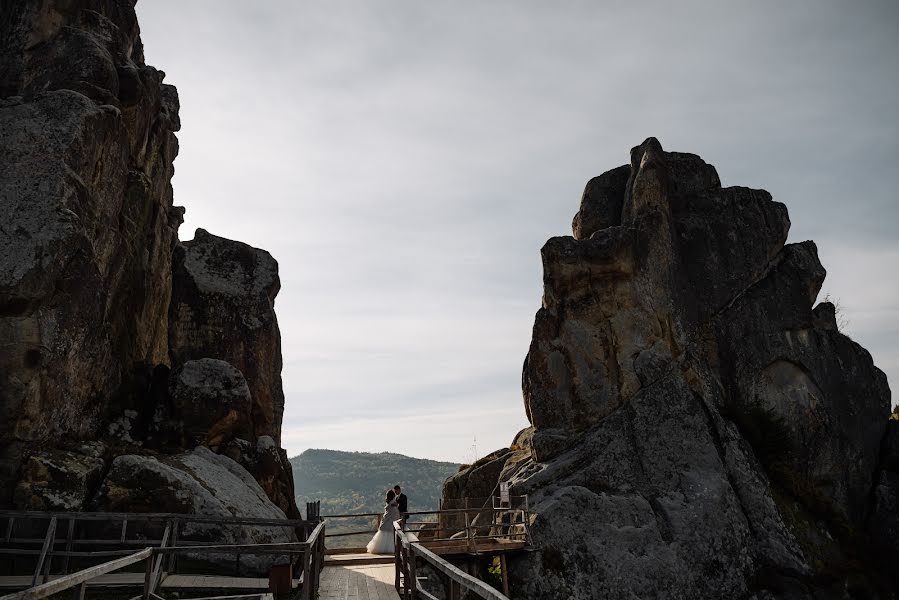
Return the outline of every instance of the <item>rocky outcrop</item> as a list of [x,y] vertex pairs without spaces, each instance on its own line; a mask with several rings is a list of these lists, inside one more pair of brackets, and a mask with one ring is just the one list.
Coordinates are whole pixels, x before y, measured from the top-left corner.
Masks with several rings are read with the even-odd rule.
[[[276,519],[286,519],[284,512],[273,505],[261,487],[245,469],[230,459],[214,453],[206,447],[201,446],[190,452],[161,457],[134,455],[124,455],[116,457],[91,507],[97,510],[116,512],[162,512],[222,517],[231,516]],[[281,527],[249,526],[236,527],[215,523],[190,523],[181,535],[182,540],[222,544],[244,544],[290,542],[297,540],[292,529]],[[264,572],[267,566],[284,558],[259,555],[245,558],[243,564],[258,572]],[[215,557],[196,555],[195,557],[215,563]]]
[[514,597],[529,598],[772,598],[891,597],[896,583],[870,559],[867,533],[879,516],[892,510],[890,474],[878,468],[891,395],[885,378],[864,349],[837,330],[832,304],[814,304],[825,275],[812,242],[785,245],[790,222],[785,207],[761,190],[722,187],[715,169],[693,154],[665,152],[653,137],[631,150],[631,162],[589,181],[573,224],[574,237],[551,238],[543,248],[544,290],[521,380],[526,412],[532,424],[499,459],[498,473],[481,482],[485,464],[459,474],[444,486],[445,503],[469,492],[457,483],[476,480],[479,491],[504,480],[515,494],[528,494],[534,515],[530,530],[537,550],[510,561]]
[[231,444],[229,452],[252,472],[269,495],[286,512],[295,514],[292,472],[285,452],[279,448],[284,402],[280,373],[282,365],[279,330],[274,309],[275,298],[280,288],[277,263],[268,252],[216,236],[198,228],[193,240],[182,244],[176,249],[173,266],[174,277],[172,301],[170,307],[169,352],[174,365],[202,358],[220,359],[237,368],[245,377],[252,401],[248,415],[249,431],[237,437],[250,444]]
[[252,424],[255,435],[267,435],[280,443],[280,428],[284,405],[284,398],[281,383],[281,361],[280,338],[274,307],[275,297],[280,289],[277,263],[268,252],[210,234],[199,228],[193,240],[180,245],[174,256],[174,285],[170,313],[169,351],[174,363],[203,358],[214,358],[226,361],[241,371],[246,378],[253,399]]
[[[0,202],[0,403],[0,505],[43,510],[74,510],[111,506],[107,491],[97,501],[99,490],[115,489],[117,505],[141,508],[142,497],[152,501],[138,476],[123,480],[118,464],[161,464],[178,470],[182,489],[227,481],[183,466],[213,450],[242,475],[227,485],[267,493],[238,510],[238,502],[188,504],[182,509],[220,514],[297,515],[290,468],[279,444],[283,402],[279,332],[272,305],[279,286],[276,263],[267,252],[198,231],[196,240],[177,245],[183,208],[173,206],[171,181],[179,126],[177,90],[163,83],[164,74],[145,63],[133,1],[88,0],[35,2],[12,0],[0,6]],[[257,480],[248,482],[245,467]]]
[[109,2],[77,3],[5,1],[0,22],[0,197],[4,210],[0,212],[0,340],[0,411],[6,417],[0,424],[0,482],[14,477],[28,445],[67,436],[90,438],[98,432],[103,415],[135,362],[167,363],[167,324],[171,271],[169,267],[182,211],[172,205],[172,161],[177,153],[178,103],[174,88],[162,84],[163,73],[145,64],[133,10],[127,3]]

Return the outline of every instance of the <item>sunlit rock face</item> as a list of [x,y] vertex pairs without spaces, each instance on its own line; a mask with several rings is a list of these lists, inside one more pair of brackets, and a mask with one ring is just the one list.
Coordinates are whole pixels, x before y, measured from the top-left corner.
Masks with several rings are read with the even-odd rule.
[[536,550],[511,560],[513,596],[524,598],[797,598],[892,597],[891,571],[869,554],[868,531],[878,530],[872,519],[896,506],[894,476],[883,468],[881,451],[891,400],[886,378],[863,348],[837,330],[832,304],[814,304],[825,275],[813,242],[785,245],[790,223],[786,207],[762,190],[722,186],[716,170],[696,155],[665,151],[653,137],[631,150],[630,162],[589,181],[573,224],[573,237],[551,238],[543,248],[544,291],[522,377],[525,410],[532,425],[490,463],[502,468],[484,482],[485,466],[449,480],[443,491],[447,502],[508,481],[513,494],[528,494],[535,514],[531,529]]
[[[279,445],[282,405],[280,340],[272,303],[279,286],[276,263],[267,252],[201,232],[193,242],[177,244],[183,209],[173,205],[172,178],[179,126],[177,90],[163,83],[164,74],[145,63],[133,1],[89,0],[37,2],[10,0],[0,4],[0,264],[0,484],[0,506],[47,510],[84,510],[97,505],[97,496],[118,456],[178,456],[199,447],[221,454],[252,475],[267,495],[268,509],[296,517],[291,470]],[[235,276],[249,278],[221,291],[229,300],[216,303],[205,287]],[[233,272],[247,255],[259,260],[246,271]],[[212,239],[212,258],[199,251]],[[260,325],[231,326],[240,318]]]

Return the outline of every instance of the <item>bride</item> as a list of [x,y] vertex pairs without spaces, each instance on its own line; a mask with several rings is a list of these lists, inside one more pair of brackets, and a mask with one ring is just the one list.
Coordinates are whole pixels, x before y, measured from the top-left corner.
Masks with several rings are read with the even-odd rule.
[[371,554],[394,554],[394,521],[402,519],[395,499],[396,493],[391,489],[387,491],[385,499],[385,509],[380,524],[379,529],[367,546],[367,552]]

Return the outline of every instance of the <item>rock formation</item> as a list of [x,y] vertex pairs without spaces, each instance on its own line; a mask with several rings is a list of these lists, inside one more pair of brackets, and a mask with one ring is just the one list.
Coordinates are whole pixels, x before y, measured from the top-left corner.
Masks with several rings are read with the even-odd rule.
[[[513,444],[446,481],[444,502],[484,496],[503,480],[514,494],[528,494],[534,515],[530,530],[537,550],[510,561],[514,598],[890,598],[897,585],[879,559],[899,555],[896,537],[883,531],[897,531],[896,435],[881,455],[891,397],[886,378],[863,348],[838,331],[831,303],[814,304],[825,275],[813,242],[784,245],[790,224],[786,207],[761,190],[722,186],[714,168],[695,155],[664,151],[652,137],[632,150],[630,162],[589,181],[573,224],[573,237],[554,237],[543,246],[544,293],[521,378],[526,412],[532,426],[519,434]],[[872,553],[872,540],[880,542],[881,556]]]
[[[34,2],[11,0],[0,7],[0,203],[0,404],[0,506],[47,510],[172,510],[223,515],[297,517],[291,471],[279,443],[283,401],[279,334],[273,306],[279,285],[276,262],[264,251],[198,231],[194,242],[177,243],[184,209],[174,206],[171,182],[179,127],[177,90],[163,83],[164,74],[145,63],[133,1],[90,0]],[[157,478],[171,497],[144,484]]]

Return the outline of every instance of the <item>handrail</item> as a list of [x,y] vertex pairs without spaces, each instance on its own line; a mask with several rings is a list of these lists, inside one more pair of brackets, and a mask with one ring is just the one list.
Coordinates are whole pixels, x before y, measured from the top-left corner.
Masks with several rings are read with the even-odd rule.
[[[165,519],[166,525],[161,540],[145,540],[144,543],[157,543],[161,544],[138,550],[125,550],[126,556],[84,569],[75,573],[63,575],[41,585],[33,585],[28,589],[0,597],[0,600],[37,600],[81,584],[78,597],[84,598],[84,589],[88,581],[143,560],[147,560],[142,597],[146,599],[153,597],[163,575],[163,564],[168,557],[170,561],[180,553],[203,554],[237,554],[304,555],[303,600],[311,600],[318,592],[321,568],[324,562],[325,521],[321,520],[307,521],[292,519],[259,519],[239,517],[208,517],[170,513],[46,513],[38,511],[17,511],[1,510],[0,518],[9,518],[6,537],[7,542],[11,540],[13,520],[23,518],[50,518],[50,524],[43,540],[42,556],[52,554],[56,545],[63,541],[54,539],[56,524],[61,519],[69,520],[71,538],[71,524],[76,520],[101,521],[123,521],[122,536],[118,543],[123,543],[127,522],[142,522]],[[260,544],[200,544],[188,542],[177,545],[178,522],[185,523],[214,523],[219,524],[284,526],[310,532],[304,541]],[[75,552],[67,550],[56,552],[57,556],[95,556],[117,554],[124,551],[92,552]],[[42,561],[39,561],[34,577],[40,574]],[[47,566],[45,577],[49,571],[49,561],[45,561]],[[66,539],[67,549],[73,540]]]
[[125,520],[138,522],[176,520],[186,522],[243,525],[276,526],[296,527],[317,524],[319,520],[287,519],[273,519],[242,517],[220,517],[204,516],[181,513],[124,513],[44,511],[21,511],[0,509],[0,518],[14,518],[67,519],[94,521],[120,521]]
[[325,528],[325,524],[322,520],[309,535],[304,543],[313,544],[317,541],[320,534]]
[[0,600],[38,600],[83,583],[98,576],[123,568],[151,557],[154,548],[147,548],[129,556],[93,566],[40,585],[18,592],[0,597]]
[[[431,594],[420,588],[415,573],[415,557],[420,557],[428,562],[450,579],[452,588],[454,584],[472,592],[484,600],[510,600],[509,598],[485,583],[464,572],[432,552],[419,542],[410,541],[402,528],[401,521],[396,521],[394,525],[397,546],[395,555],[396,559],[397,576],[396,581],[397,593],[401,592],[399,584],[399,573],[403,573],[405,581],[405,596],[411,598],[419,594],[432,598]],[[408,565],[404,556],[408,550]],[[459,597],[451,591],[450,597]]]

